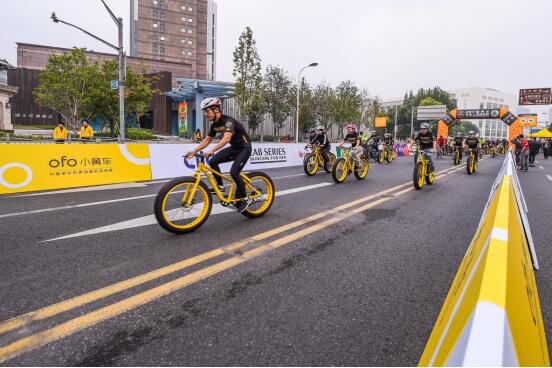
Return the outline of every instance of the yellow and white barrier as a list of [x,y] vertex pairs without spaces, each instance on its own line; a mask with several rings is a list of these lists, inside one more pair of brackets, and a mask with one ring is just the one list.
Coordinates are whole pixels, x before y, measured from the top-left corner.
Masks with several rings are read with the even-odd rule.
[[147,180],[151,180],[151,172],[148,145],[144,144],[78,144],[57,145],[53,144],[6,144],[0,146],[0,194],[64,188]]
[[526,215],[526,208],[516,172],[516,168],[511,155],[507,155],[502,169],[494,185],[477,231],[462,262],[419,362],[419,366],[549,366],[550,363],[533,266],[539,268]]

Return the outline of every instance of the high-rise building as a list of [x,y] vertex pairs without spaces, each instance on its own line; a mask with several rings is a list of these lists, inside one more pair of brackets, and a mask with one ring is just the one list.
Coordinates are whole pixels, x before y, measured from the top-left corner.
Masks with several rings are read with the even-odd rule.
[[214,75],[216,24],[216,4],[211,0],[131,0],[131,19],[130,26],[131,56],[170,62],[191,64],[192,78],[201,79],[214,79]]

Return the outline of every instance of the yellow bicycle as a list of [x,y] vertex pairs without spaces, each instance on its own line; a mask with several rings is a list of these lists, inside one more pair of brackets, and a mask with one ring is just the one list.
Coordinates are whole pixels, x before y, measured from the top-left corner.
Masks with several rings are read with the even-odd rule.
[[470,175],[476,171],[477,167],[477,163],[475,155],[473,151],[473,149],[468,149],[469,155],[468,153],[466,164],[466,168],[468,175]]
[[418,190],[423,188],[424,182],[430,185],[434,184],[435,176],[434,170],[430,172],[429,167],[430,160],[427,156],[429,150],[417,151],[417,156],[418,158],[415,164],[413,175],[414,188]]
[[453,157],[453,161],[454,165],[459,165],[461,160],[460,159],[460,150],[459,146],[455,146]]
[[[156,196],[154,207],[155,216],[158,222],[165,230],[178,234],[190,233],[200,227],[207,219],[212,209],[213,203],[212,195],[207,185],[201,179],[204,174],[219,199],[221,207],[227,207],[231,204],[236,204],[240,200],[234,198],[236,184],[230,175],[225,175],[218,172],[206,165],[202,154],[195,154],[200,160],[194,173],[191,177],[181,177],[173,179],[164,185]],[[240,173],[246,187],[247,197],[252,201],[250,205],[242,214],[247,217],[254,218],[263,216],[270,208],[273,202],[275,193],[273,182],[267,174],[257,171],[246,173]],[[218,187],[215,179],[215,175],[231,183],[226,197]]]
[[363,157],[356,159],[352,157],[350,153],[351,145],[346,146],[344,145],[340,148],[342,148],[343,157],[338,158],[335,163],[333,167],[332,174],[333,180],[337,183],[343,183],[347,177],[350,173],[354,173],[355,177],[359,180],[364,180],[369,170],[369,164],[367,159]]
[[312,176],[316,174],[319,168],[319,167],[323,167],[327,173],[331,173],[334,165],[336,161],[336,157],[333,153],[329,152],[326,153],[326,157],[329,159],[324,160],[324,156],[321,152],[321,146],[314,146],[309,144],[305,148],[311,152],[307,154],[304,158],[303,163],[303,167],[305,172],[308,176]]

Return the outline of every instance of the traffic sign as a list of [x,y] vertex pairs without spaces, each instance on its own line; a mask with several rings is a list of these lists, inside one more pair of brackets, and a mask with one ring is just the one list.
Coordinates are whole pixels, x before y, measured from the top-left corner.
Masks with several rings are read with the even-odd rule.
[[417,121],[439,120],[446,116],[446,105],[429,105],[427,106],[418,106],[416,110],[417,110]]
[[551,104],[551,88],[534,88],[532,89],[520,89],[519,94],[519,105],[547,105]]
[[111,80],[111,89],[118,89],[119,85],[118,86],[118,81],[116,80]]

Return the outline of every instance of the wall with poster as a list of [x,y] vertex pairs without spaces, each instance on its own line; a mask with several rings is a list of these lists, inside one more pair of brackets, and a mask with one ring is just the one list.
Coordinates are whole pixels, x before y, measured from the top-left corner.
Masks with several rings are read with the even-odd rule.
[[144,144],[121,145],[117,144],[76,144],[72,145],[40,144],[6,144],[0,146],[0,194],[96,185],[137,181],[151,180],[151,173],[148,146]]

